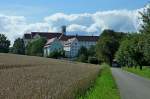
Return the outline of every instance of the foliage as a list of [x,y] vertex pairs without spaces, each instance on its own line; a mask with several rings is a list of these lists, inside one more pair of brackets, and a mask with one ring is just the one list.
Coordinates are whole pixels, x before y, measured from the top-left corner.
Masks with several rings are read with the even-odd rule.
[[88,50],[88,56],[92,57],[96,57],[96,53],[95,46],[93,44]]
[[119,47],[121,39],[126,35],[123,33],[115,32],[112,30],[104,30],[102,34],[101,34],[98,42],[96,46],[96,54],[99,60],[103,62],[105,62],[111,65],[115,54]]
[[82,46],[79,50],[78,52],[78,56],[83,55],[88,56],[88,51],[86,47]]
[[80,57],[79,55],[77,60],[80,62],[88,63],[87,62],[87,56],[86,56],[83,54],[80,55]]
[[27,55],[42,56],[43,56],[43,48],[47,40],[44,38],[40,38],[42,37],[39,38],[32,41],[27,45],[26,52]]
[[139,34],[133,34],[129,37],[128,37],[122,41],[122,42],[119,49],[116,54],[116,58],[119,63],[123,66],[141,66],[145,64],[146,62],[144,56],[143,47],[144,49],[144,43],[145,45],[143,35]]
[[88,50],[86,47],[82,47],[79,49],[78,56],[78,60],[77,58],[78,61],[88,63],[86,62],[94,64],[98,64],[98,59],[97,61],[96,55],[95,46],[91,46]]
[[147,63],[143,65],[150,65],[150,34],[146,34],[148,35],[144,35],[143,38],[144,42],[143,49],[144,58],[146,62]]
[[119,91],[115,82],[115,80],[114,80],[110,70],[109,66],[105,64],[101,65],[103,66],[102,70],[100,74],[96,80],[96,81],[91,89],[87,91],[88,92],[84,95],[86,96],[82,96],[78,99],[111,99],[109,98],[114,99],[120,99]]
[[141,28],[140,32],[144,34],[150,34],[150,4],[148,4],[146,8],[145,7],[144,11],[140,12],[141,16],[141,22],[142,20]]
[[15,40],[13,46],[12,52],[16,54],[20,54],[24,55],[25,53],[25,47],[23,39],[19,38]]
[[9,51],[10,42],[4,34],[0,34],[0,53],[8,53]]
[[95,64],[99,64],[99,62],[97,58],[95,57],[90,57],[92,56],[88,57],[88,63]]
[[150,65],[150,50],[149,52],[150,46],[150,5],[148,5],[148,7],[142,12],[140,12],[141,16],[141,19],[142,21],[140,33],[134,34],[129,38],[128,38],[122,42],[120,47],[116,55],[116,58],[124,67],[125,65],[130,66],[140,66],[141,70],[142,69],[142,65]]
[[51,53],[50,54],[48,57],[49,58],[53,58],[57,59],[61,57],[64,57],[65,56],[65,52],[63,50],[61,51],[55,51]]
[[85,62],[86,63],[88,59],[88,49],[87,48],[82,46],[79,50],[78,53],[78,59],[77,60],[81,62]]

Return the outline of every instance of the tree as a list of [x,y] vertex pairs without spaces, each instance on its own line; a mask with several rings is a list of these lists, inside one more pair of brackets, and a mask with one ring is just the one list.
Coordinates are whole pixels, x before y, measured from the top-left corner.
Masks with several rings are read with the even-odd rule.
[[78,56],[83,55],[88,56],[88,51],[86,47],[82,46],[79,50],[78,52]]
[[63,57],[65,57],[65,51],[61,50],[62,51],[57,51],[51,52],[49,56],[47,57],[49,58],[53,58],[57,59]]
[[144,58],[144,54],[143,50],[144,46],[143,35],[139,34],[132,34],[131,36],[123,40],[119,48],[119,49],[116,54],[116,58],[119,63],[123,66],[127,66],[131,67],[136,66],[134,67],[139,66],[140,66],[140,69],[142,69],[142,64],[143,66],[146,62]]
[[104,30],[102,34],[101,34],[97,44],[96,47],[96,54],[99,60],[103,62],[105,62],[111,65],[112,65],[112,62],[114,58],[114,56],[119,47],[121,39],[126,35],[123,33],[115,32],[112,30]]
[[19,38],[18,38],[14,41],[13,48],[13,53],[16,54],[20,54],[24,55],[25,53],[25,47],[23,39]]
[[43,48],[47,40],[44,38],[39,38],[37,39],[36,39],[32,41],[27,45],[26,52],[27,55],[42,56],[43,56]]
[[83,54],[80,55],[80,57],[79,55],[77,60],[80,62],[82,62],[87,63],[88,57],[87,57]]
[[142,20],[141,28],[140,32],[144,34],[150,34],[150,4],[148,4],[146,8],[143,10],[145,11],[139,12],[141,16],[141,22]]
[[4,34],[0,34],[0,53],[8,53],[9,51],[10,42]]
[[88,50],[88,56],[95,57],[96,57],[96,51],[95,47],[97,46],[91,46]]
[[95,64],[99,64],[100,63],[96,57],[93,57],[89,56],[88,59],[88,63]]
[[81,62],[87,62],[88,58],[88,52],[87,48],[82,46],[79,50],[78,53],[78,59],[77,60]]
[[150,64],[150,34],[146,34],[148,35],[144,35],[143,38],[144,41],[142,42],[144,42],[143,47],[144,58],[146,62],[145,62],[144,66],[145,65],[149,66]]

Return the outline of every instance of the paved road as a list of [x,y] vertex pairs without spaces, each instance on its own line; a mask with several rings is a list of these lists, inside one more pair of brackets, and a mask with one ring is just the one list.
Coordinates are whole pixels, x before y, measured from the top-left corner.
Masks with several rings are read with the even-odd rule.
[[117,83],[120,90],[121,98],[124,99],[150,99],[150,80],[146,79],[131,73],[123,71],[120,69],[116,68],[112,68],[112,72],[115,78]]

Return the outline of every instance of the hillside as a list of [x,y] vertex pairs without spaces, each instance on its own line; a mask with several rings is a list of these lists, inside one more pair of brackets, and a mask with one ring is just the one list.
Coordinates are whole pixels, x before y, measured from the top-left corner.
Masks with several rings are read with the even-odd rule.
[[17,55],[9,54],[0,54],[0,80],[1,78],[0,87],[0,99],[74,99],[77,91],[78,93],[88,87],[91,82],[92,81],[96,78],[99,72],[100,68],[99,66],[81,63],[71,62],[59,60],[44,58],[40,57],[28,56]]

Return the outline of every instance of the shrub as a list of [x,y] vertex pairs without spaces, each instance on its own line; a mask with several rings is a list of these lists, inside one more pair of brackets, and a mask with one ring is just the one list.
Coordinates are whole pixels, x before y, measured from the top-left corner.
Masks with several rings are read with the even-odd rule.
[[63,51],[55,51],[51,53],[50,54],[48,57],[49,58],[53,58],[57,59],[63,57],[65,57],[65,52]]
[[95,64],[99,64],[99,62],[97,58],[95,57],[88,57],[88,63]]

